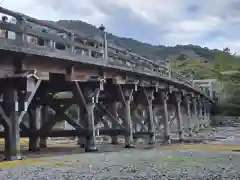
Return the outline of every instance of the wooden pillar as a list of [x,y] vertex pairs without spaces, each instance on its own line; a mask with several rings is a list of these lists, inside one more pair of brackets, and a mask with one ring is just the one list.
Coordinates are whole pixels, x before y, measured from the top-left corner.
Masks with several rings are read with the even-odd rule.
[[155,144],[156,142],[156,131],[154,119],[153,109],[153,105],[152,101],[154,100],[154,94],[153,96],[154,90],[152,89],[150,89],[145,91],[147,99],[148,105],[148,130],[150,134],[149,139],[150,137],[149,144]]
[[192,101],[193,103],[193,109],[194,123],[195,130],[198,131],[199,129],[198,113],[197,108],[197,97],[193,97]]
[[96,143],[95,126],[94,111],[96,102],[98,101],[98,95],[100,91],[98,88],[93,88],[95,89],[86,89],[85,93],[86,99],[87,117],[87,121],[86,121],[88,132],[88,134],[85,139],[85,152],[93,152],[98,151],[97,146],[96,148]]
[[20,130],[18,120],[18,96],[17,89],[16,89],[13,87],[6,87],[3,93],[3,108],[7,117],[8,117],[8,122],[6,126],[5,124],[5,150],[4,152],[6,160],[17,160],[22,159],[20,152]]
[[124,121],[125,127],[127,131],[127,134],[125,136],[125,148],[134,148],[135,146],[134,147],[133,132],[133,123],[131,117],[131,102],[133,98],[132,93],[133,95],[133,90],[131,89],[125,89],[124,92],[125,101],[124,112]]
[[30,131],[29,144],[29,151],[35,152],[39,150],[40,148],[40,138],[36,136],[37,130],[41,129],[40,128],[41,114],[41,106],[39,105],[34,104],[32,105],[31,105],[28,111],[29,115],[29,127]]
[[169,122],[168,107],[167,100],[168,102],[168,92],[163,91],[159,92],[161,93],[161,97],[163,105],[163,110],[164,126],[164,141],[169,144],[171,144],[170,129]]
[[[109,110],[110,112],[115,119],[119,118],[118,117],[118,102],[114,102],[110,105]],[[115,145],[118,144],[118,136],[116,135],[112,136],[111,135],[112,142],[110,143]],[[112,121],[112,129],[116,129],[117,127],[117,123],[116,121]]]
[[203,124],[204,119],[203,118],[203,104],[201,99],[199,99],[199,103],[197,104],[199,104],[198,109],[199,123],[199,127],[201,128]]
[[[81,124],[85,127],[86,127],[87,115],[86,117],[87,112],[85,108],[83,107],[85,106],[80,106],[79,104],[78,113],[78,120],[79,124]],[[80,147],[81,148],[85,148],[86,140],[85,142],[85,137],[78,137],[78,141],[77,143]]]
[[[46,104],[45,103],[42,107],[41,112],[41,126],[47,122],[48,120],[48,114],[49,106]],[[47,146],[47,137],[40,137],[40,148],[46,148]]]
[[185,101],[186,107],[188,122],[187,123],[189,136],[191,137],[192,135],[192,120],[191,109],[191,105],[190,96],[189,95],[185,95],[184,99],[185,97]]
[[182,94],[180,92],[176,92],[175,95],[176,100],[177,116],[177,121],[178,131],[179,141],[181,141],[181,143],[184,139],[183,126],[182,111],[181,107],[182,99]]
[[[83,125],[84,124],[85,126],[84,122],[85,118],[84,120],[86,113],[86,111],[82,105],[81,108],[79,104],[77,110],[78,122],[78,123]],[[78,137],[77,144],[80,145],[80,148],[85,148],[85,137]]]
[[204,126],[206,126],[207,118],[207,106],[205,102],[204,104],[204,108],[203,106],[204,110]]
[[209,126],[210,124],[210,106],[209,102],[207,102],[205,103],[206,109],[206,126]]

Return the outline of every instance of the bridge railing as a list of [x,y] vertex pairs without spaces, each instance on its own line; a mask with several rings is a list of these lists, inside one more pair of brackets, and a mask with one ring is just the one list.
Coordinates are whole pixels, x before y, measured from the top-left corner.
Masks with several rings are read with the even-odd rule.
[[[52,52],[57,53],[61,55],[76,56],[76,55],[83,56],[87,56],[93,59],[98,61],[102,61],[105,65],[124,66],[139,71],[158,74],[160,77],[171,78],[178,81],[182,82],[190,86],[192,86],[197,90],[201,91],[200,86],[194,85],[192,81],[177,73],[172,73],[168,68],[166,64],[160,64],[143,57],[137,54],[133,53],[128,50],[109,44],[108,46],[104,46],[106,42],[103,37],[95,38],[91,39],[78,32],[71,30],[66,29],[55,24],[50,22],[35,19],[35,18],[0,7],[0,13],[4,14],[7,16],[11,16],[15,21],[11,22],[4,20],[0,21],[0,27],[2,36],[0,38],[3,43],[6,39],[6,44],[10,44],[14,46],[43,50],[45,52]],[[106,62],[105,56],[107,56],[107,62]],[[12,34],[12,37],[9,36]]]
[[[78,32],[66,29],[62,27],[58,26],[53,23],[45,21],[38,20],[29,16],[15,12],[9,10],[4,8],[0,7],[0,12],[16,19],[16,23],[4,22],[2,21],[0,24],[0,28],[8,32],[7,34],[13,33],[15,38],[14,38],[12,43],[18,45],[22,45],[30,48],[34,46],[38,48],[43,48],[58,52],[67,50],[68,54],[73,53],[77,53],[81,55],[88,56],[99,59],[100,60],[104,60],[104,41],[102,37],[99,37],[95,39],[90,39]],[[108,52],[108,64],[118,65],[141,69],[147,71],[152,71],[159,72],[163,76],[168,76],[168,72],[166,66],[161,66],[154,62],[129,51],[113,45],[109,44],[107,52]]]
[[176,79],[176,80],[184,83],[190,86],[193,86],[196,90],[200,91],[204,91],[205,92],[202,87],[194,83],[194,81],[188,77],[186,77],[186,75],[175,72],[171,72],[171,77],[172,79]]
[[1,21],[0,26],[1,29],[6,31],[7,39],[9,34],[13,34],[12,41],[13,44],[20,45],[31,48],[31,47],[35,46],[38,48],[43,48],[48,49],[52,51],[61,51],[63,50],[69,53],[79,53],[83,55],[91,56],[92,57],[101,59],[103,55],[103,50],[102,43],[92,39],[89,39],[80,34],[80,33],[65,29],[65,28],[57,26],[53,23],[39,20],[19,13],[14,12],[4,8],[0,7],[0,13],[6,14],[6,15],[10,16],[16,20],[16,23],[13,23]]

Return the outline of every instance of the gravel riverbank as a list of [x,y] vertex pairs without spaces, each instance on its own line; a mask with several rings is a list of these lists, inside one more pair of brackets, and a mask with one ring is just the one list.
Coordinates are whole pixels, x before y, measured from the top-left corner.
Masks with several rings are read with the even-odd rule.
[[0,179],[5,180],[9,179],[20,180],[40,180],[44,179],[48,180],[81,179],[113,179],[117,180],[130,179],[154,179],[158,180],[163,179],[194,179],[198,180],[215,179],[227,179],[236,180],[240,179],[240,156],[235,153],[188,152],[178,152],[156,148],[149,150],[124,150],[120,152],[114,152],[95,154],[86,154],[67,155],[63,157],[42,158],[40,161],[34,163],[18,165],[10,168],[3,168],[0,172]]
[[[201,150],[197,151],[190,150],[188,151],[171,150],[160,146],[153,149],[139,149],[123,150],[119,151],[119,149],[114,152],[107,152],[87,154],[74,154],[70,155],[46,157],[26,163],[22,163],[11,167],[0,167],[0,179],[3,180],[55,180],[73,179],[80,180],[98,180],[102,179],[107,180],[121,180],[154,179],[159,180],[163,179],[182,180],[192,179],[197,180],[205,180],[209,179],[220,180],[224,179],[235,180],[240,180],[240,154],[235,153],[230,150],[224,153],[217,150],[213,152]],[[176,147],[180,147],[184,145],[179,145]]]

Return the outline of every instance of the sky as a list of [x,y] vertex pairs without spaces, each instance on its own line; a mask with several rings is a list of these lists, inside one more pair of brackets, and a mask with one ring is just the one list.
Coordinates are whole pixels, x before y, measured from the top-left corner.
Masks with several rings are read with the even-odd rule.
[[77,0],[50,0],[46,1],[40,0],[0,0],[1,6],[32,16],[39,19],[50,20],[81,20],[97,26],[104,24],[106,30],[118,36],[132,38],[144,42],[156,45],[160,44],[173,46],[177,44],[189,44],[200,45],[205,47],[222,49],[225,47],[229,47],[231,51],[240,54],[240,0]]

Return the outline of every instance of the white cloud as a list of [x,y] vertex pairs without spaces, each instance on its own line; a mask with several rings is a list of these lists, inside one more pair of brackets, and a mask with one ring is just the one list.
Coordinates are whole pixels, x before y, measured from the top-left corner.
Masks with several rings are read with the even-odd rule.
[[[110,0],[83,0],[79,1],[73,0],[51,0],[47,1],[37,0],[23,0],[19,1],[13,0],[5,0],[2,4],[4,7],[30,15],[40,19],[47,19],[54,20],[65,19],[82,20],[95,25],[106,24],[113,22],[121,17],[121,15],[126,18],[123,13],[129,12],[130,14],[135,16],[139,22],[136,28],[136,32],[141,28],[139,24],[146,22],[154,29],[149,29],[150,34],[154,31],[152,39],[159,39],[159,44],[166,44],[170,45],[179,44],[195,44],[200,42],[200,45],[207,45],[211,48],[221,48],[228,46],[232,49],[240,53],[240,49],[239,45],[240,37],[238,33],[240,26],[240,12],[240,0],[203,0],[199,1],[187,0],[150,0],[146,1],[140,0],[118,0],[114,1]],[[124,22],[123,26],[125,31],[130,23],[135,23],[130,17],[119,22]],[[142,34],[139,39],[149,38],[146,34]],[[220,34],[212,33],[216,31]],[[124,36],[128,36],[126,32]],[[209,37],[205,39],[206,35]]]
[[29,15],[39,19],[50,20],[68,19],[77,20],[82,20],[88,23],[99,25],[99,24],[104,23],[107,17],[105,16],[104,12],[99,11],[97,7],[95,7],[91,0],[83,0],[79,1],[71,0],[65,1],[67,0],[51,0],[47,1],[37,0],[23,0],[19,1],[11,0],[5,0],[2,4],[3,7]]
[[169,32],[165,35],[165,41],[173,45],[174,44],[180,43],[185,44],[190,44],[196,39],[201,38],[202,35],[207,33],[210,31],[214,30],[220,26],[221,26],[222,21],[220,18],[216,17],[207,16],[199,19],[192,20],[190,19],[180,21],[175,23],[169,28]]

